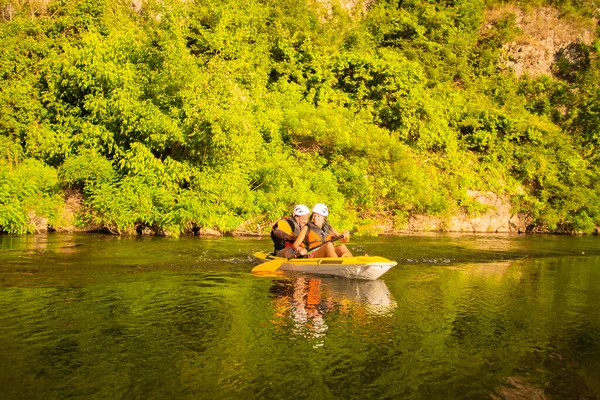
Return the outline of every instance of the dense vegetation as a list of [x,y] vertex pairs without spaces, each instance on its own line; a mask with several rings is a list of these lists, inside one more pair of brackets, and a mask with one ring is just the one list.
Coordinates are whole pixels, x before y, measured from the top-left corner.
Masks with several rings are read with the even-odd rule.
[[[318,1],[262,0],[145,1],[137,10],[126,0],[65,0],[20,2],[0,0],[4,13],[0,28],[0,230],[13,233],[34,232],[33,218],[44,217],[55,229],[64,225],[64,190],[80,191],[83,201],[75,220],[79,226],[97,226],[116,232],[130,232],[145,227],[173,235],[199,228],[254,231],[288,211],[295,202],[325,202],[332,208],[334,223],[346,228],[366,219],[387,214],[400,229],[412,213],[449,216],[461,211],[480,213],[483,207],[467,195],[467,190],[489,191],[511,197],[516,210],[531,216],[531,229],[591,231],[600,223],[600,86],[599,41],[593,46],[577,45],[572,56],[558,59],[554,76],[520,79],[500,64],[501,44],[519,34],[513,15],[508,14],[483,32],[485,3],[481,0],[430,1],[426,0],[375,1],[365,11],[359,6],[350,12],[334,3],[330,9]],[[583,19],[594,15],[595,7],[565,0],[552,4]]]

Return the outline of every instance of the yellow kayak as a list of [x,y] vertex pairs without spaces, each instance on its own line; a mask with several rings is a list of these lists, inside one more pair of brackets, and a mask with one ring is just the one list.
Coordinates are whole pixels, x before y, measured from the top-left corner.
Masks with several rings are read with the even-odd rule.
[[392,268],[397,265],[397,262],[381,257],[375,256],[360,256],[344,258],[299,258],[289,259],[278,257],[262,252],[258,252],[254,254],[255,260],[260,264],[253,268],[252,272],[267,272],[284,271],[313,274],[336,276],[353,279],[375,280]]

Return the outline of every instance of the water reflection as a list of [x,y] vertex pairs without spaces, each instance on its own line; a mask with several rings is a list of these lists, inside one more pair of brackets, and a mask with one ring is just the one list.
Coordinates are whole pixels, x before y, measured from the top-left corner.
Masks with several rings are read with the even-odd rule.
[[[244,257],[270,244],[270,239],[256,240],[183,238],[119,238],[95,235],[0,236],[0,391],[2,399],[39,398],[280,398],[493,399],[600,399],[600,248],[597,237],[537,236],[504,237],[495,248],[493,236],[440,236],[357,238],[366,251],[403,262],[384,276],[386,280],[366,281],[287,275],[258,279],[249,272],[254,265]],[[508,251],[510,239],[520,242]]]
[[333,312],[349,315],[359,314],[366,315],[380,315],[391,314],[397,305],[391,293],[383,280],[367,281],[362,281],[342,279],[305,277],[296,277],[298,278],[274,280],[269,292],[273,295],[274,317],[272,321],[275,325],[290,326],[292,334],[309,338],[321,338],[329,328],[325,320],[326,314]]
[[510,399],[541,399],[539,400],[547,399],[543,389],[536,386],[523,377],[507,377],[501,386],[495,388],[495,393],[491,393],[490,396],[493,400]]
[[520,271],[512,271],[512,266],[519,264],[515,261],[497,261],[486,263],[472,264],[468,266],[465,266],[464,270],[467,275],[478,276],[496,280],[500,280],[504,279],[507,274],[513,274],[517,276],[521,275]]

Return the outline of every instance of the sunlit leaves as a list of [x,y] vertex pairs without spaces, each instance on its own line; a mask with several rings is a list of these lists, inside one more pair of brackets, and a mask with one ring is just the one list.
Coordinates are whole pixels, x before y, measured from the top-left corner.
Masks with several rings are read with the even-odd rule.
[[[371,4],[366,12],[312,2],[278,1],[211,1],[149,0],[134,10],[127,1],[84,0],[51,2],[43,15],[31,18],[25,11],[0,26],[3,47],[0,57],[0,141],[5,195],[15,200],[5,204],[0,228],[14,232],[31,231],[29,212],[56,215],[54,198],[59,186],[82,191],[80,224],[123,233],[146,229],[173,235],[203,228],[215,228],[223,232],[264,229],[296,203],[328,203],[335,225],[350,228],[357,218],[379,213],[395,214],[399,222],[416,213],[449,215],[458,210],[480,211],[467,195],[469,190],[486,190],[513,196],[516,211],[528,213],[538,226],[588,230],[600,217],[598,194],[598,89],[596,48],[581,47],[586,57],[581,69],[562,64],[564,76],[520,79],[500,69],[497,62],[503,42],[518,34],[514,15],[506,15],[482,31],[483,1],[381,1]],[[51,188],[33,177],[32,164],[47,172]],[[22,178],[28,191],[23,196],[13,175]],[[46,200],[37,205],[25,201],[36,196]]]
[[47,219],[50,225],[54,225],[58,222],[62,201],[62,197],[55,169],[49,167],[38,161],[30,159],[16,166],[8,165],[0,160],[0,230],[9,233],[31,233],[36,231],[36,225],[32,220],[38,216]]

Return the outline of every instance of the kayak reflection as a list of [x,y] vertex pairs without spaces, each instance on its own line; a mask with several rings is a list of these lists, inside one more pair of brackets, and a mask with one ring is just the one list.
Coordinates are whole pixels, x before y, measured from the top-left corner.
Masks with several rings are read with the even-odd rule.
[[366,316],[370,314],[382,315],[390,313],[396,308],[397,304],[384,281],[380,280],[370,281],[364,281],[330,278],[296,277],[298,278],[275,280],[269,291],[273,295],[274,313],[273,324],[290,327],[292,333],[299,336],[315,338],[323,337],[329,328],[325,320],[325,315],[330,312],[335,311],[339,313]]

